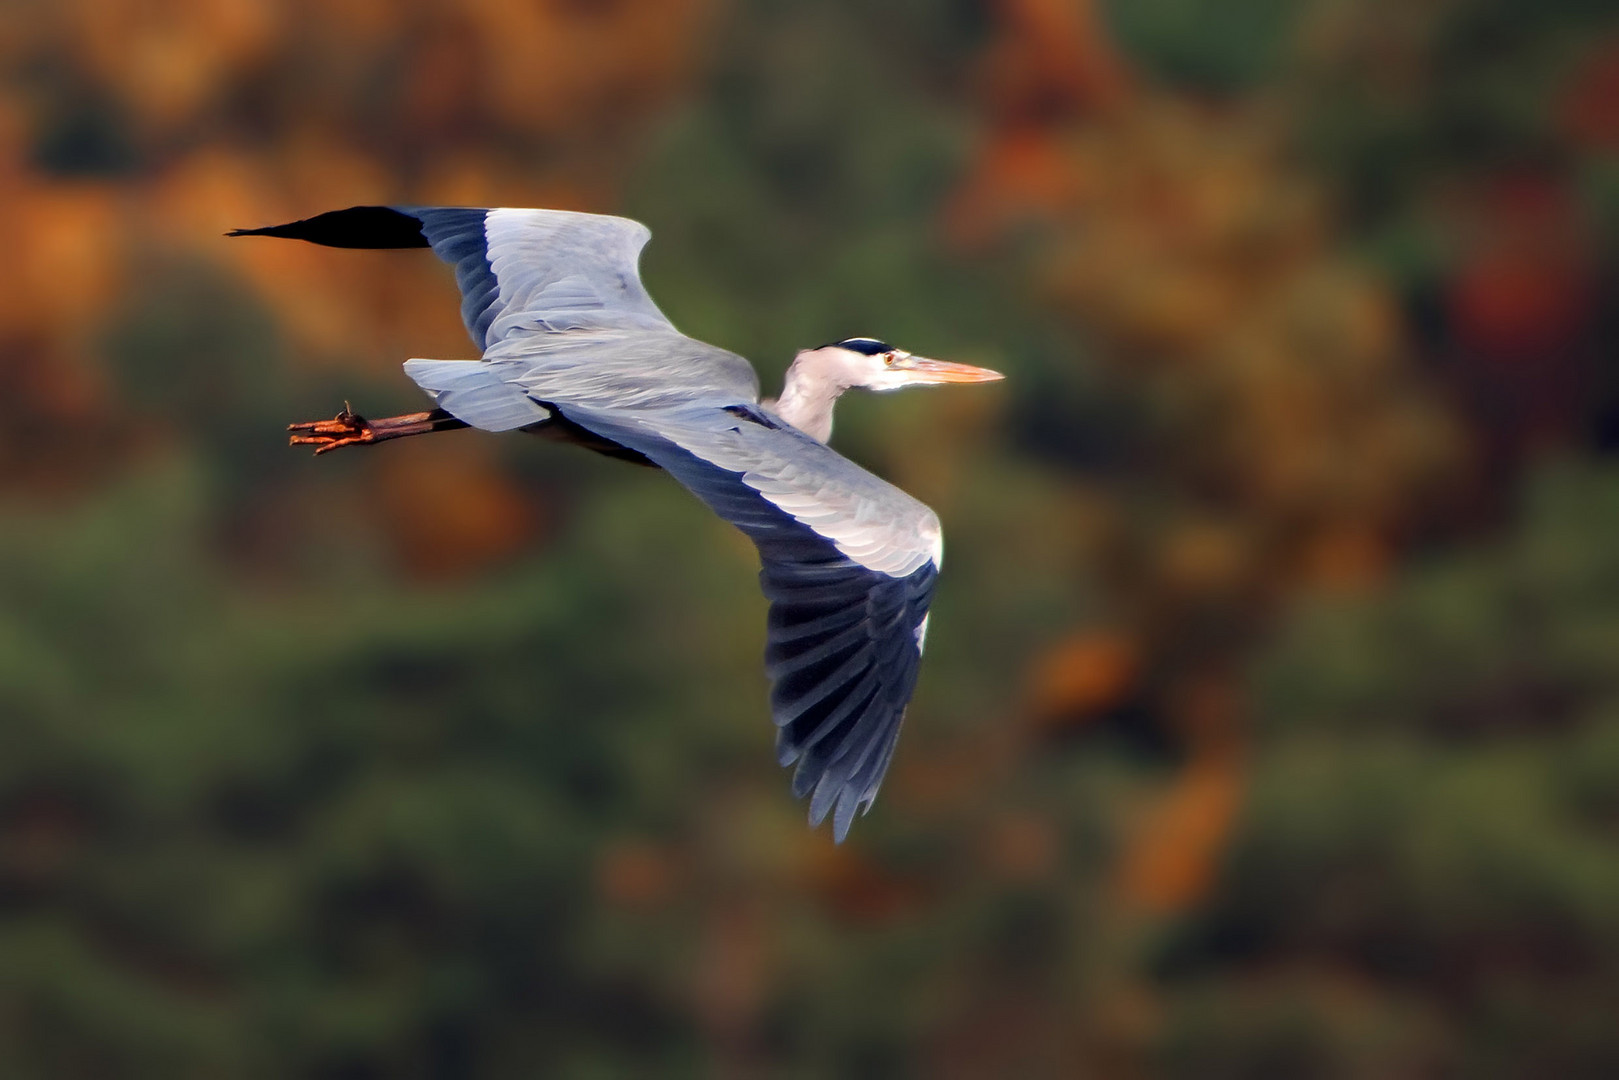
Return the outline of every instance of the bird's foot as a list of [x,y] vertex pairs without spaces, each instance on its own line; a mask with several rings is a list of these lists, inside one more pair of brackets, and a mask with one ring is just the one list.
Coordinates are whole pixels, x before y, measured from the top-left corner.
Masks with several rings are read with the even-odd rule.
[[289,445],[315,445],[317,455],[346,446],[365,445],[397,438],[463,428],[469,426],[443,409],[369,420],[353,412],[346,401],[344,408],[333,420],[289,424]]
[[377,433],[370,421],[354,412],[346,401],[343,409],[335,418],[328,420],[289,424],[289,445],[314,445],[317,455],[346,446],[368,444],[377,441]]

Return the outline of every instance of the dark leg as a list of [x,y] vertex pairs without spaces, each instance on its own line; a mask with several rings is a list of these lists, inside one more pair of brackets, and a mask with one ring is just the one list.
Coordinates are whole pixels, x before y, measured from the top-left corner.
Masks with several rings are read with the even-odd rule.
[[396,438],[468,427],[466,423],[439,409],[370,421],[354,413],[345,402],[345,408],[332,420],[290,424],[289,445],[316,445],[316,455],[346,446],[370,444]]

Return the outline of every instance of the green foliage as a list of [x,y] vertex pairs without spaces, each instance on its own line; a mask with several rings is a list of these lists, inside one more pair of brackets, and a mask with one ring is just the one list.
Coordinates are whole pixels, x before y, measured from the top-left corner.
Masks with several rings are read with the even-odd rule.
[[[1619,629],[1619,470],[1564,463],[1541,471],[1527,495],[1522,528],[1492,545],[1436,561],[1377,599],[1321,603],[1299,617],[1270,652],[1262,674],[1261,740],[1246,819],[1217,895],[1169,961],[1177,976],[1206,994],[1238,972],[1257,1008],[1227,1004],[1214,1023],[1195,993],[1170,1053],[1189,1062],[1211,1055],[1249,1063],[1283,1037],[1253,1024],[1268,1011],[1300,1040],[1289,1075],[1379,1075],[1382,1040],[1396,1038],[1397,1058],[1468,1076],[1602,1075],[1619,1063],[1619,1043],[1604,1020],[1619,1006],[1611,976],[1619,962],[1619,850],[1613,845],[1615,791],[1619,791]],[[1362,1012],[1374,1027],[1359,1033],[1334,1029]]]
[[1305,6],[1288,0],[1228,0],[1222,4],[1205,0],[1108,0],[1101,5],[1110,31],[1129,58],[1159,78],[1208,90],[1246,89],[1274,77],[1286,56],[1287,45]]

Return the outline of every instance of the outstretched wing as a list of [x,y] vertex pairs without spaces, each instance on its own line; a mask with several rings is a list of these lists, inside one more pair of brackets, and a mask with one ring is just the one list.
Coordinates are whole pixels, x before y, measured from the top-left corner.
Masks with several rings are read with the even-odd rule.
[[766,659],[780,764],[795,764],[794,796],[811,795],[810,821],[818,826],[831,812],[836,840],[844,840],[857,810],[869,809],[890,763],[904,714],[914,689],[940,556],[938,520],[928,508],[762,410],[611,413],[552,402],[567,419],[650,458],[753,540],[761,553],[761,585],[770,602]]
[[341,248],[429,248],[455,268],[464,323],[482,353],[482,361],[412,359],[405,372],[443,408],[468,424],[490,431],[510,430],[550,419],[539,400],[566,399],[583,402],[664,409],[703,401],[716,407],[758,400],[757,374],[744,358],[681,334],[655,306],[640,280],[636,263],[651,232],[642,224],[625,218],[557,210],[360,206],[266,228],[236,230],[230,235],[283,237]]
[[232,231],[233,236],[259,235],[298,239],[334,247],[365,248],[429,247],[454,269],[462,297],[462,318],[477,348],[484,351],[511,335],[529,332],[556,333],[581,330],[674,331],[673,326],[651,300],[640,280],[636,264],[651,231],[638,222],[621,217],[542,209],[363,206],[334,211],[282,225]]

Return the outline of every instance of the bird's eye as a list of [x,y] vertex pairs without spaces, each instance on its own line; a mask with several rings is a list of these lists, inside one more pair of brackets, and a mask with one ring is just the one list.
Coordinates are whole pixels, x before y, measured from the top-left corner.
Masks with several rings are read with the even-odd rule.
[[890,351],[884,354],[884,360],[885,364],[890,366],[894,364],[897,358],[897,353]]

